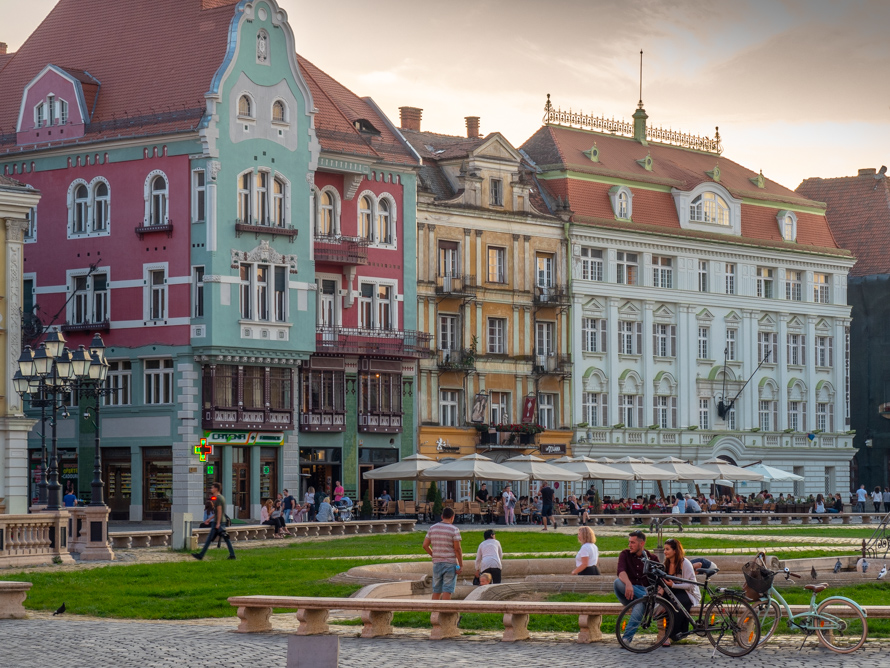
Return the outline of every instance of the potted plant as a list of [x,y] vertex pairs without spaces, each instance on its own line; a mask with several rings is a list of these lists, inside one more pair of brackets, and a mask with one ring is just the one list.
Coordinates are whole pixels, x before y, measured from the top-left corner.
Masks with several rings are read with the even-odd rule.
[[479,435],[481,445],[487,445],[491,443],[490,425],[483,423],[479,424],[475,424],[473,425]]
[[360,509],[359,514],[362,519],[368,519],[372,518],[373,512],[373,507],[370,494],[370,489],[366,489],[362,498],[361,508]]
[[427,496],[427,502],[431,504],[430,512],[431,516],[431,521],[434,523],[441,521],[441,516],[443,508],[443,503],[442,498],[436,483],[431,483],[428,489]]

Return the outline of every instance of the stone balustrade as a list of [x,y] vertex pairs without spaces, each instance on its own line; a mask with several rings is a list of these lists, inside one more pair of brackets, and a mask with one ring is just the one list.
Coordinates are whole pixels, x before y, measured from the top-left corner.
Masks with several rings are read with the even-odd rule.
[[55,512],[44,512],[22,515],[0,515],[0,567],[13,566],[32,566],[55,563],[74,563],[68,549],[68,528],[69,514],[66,510]]

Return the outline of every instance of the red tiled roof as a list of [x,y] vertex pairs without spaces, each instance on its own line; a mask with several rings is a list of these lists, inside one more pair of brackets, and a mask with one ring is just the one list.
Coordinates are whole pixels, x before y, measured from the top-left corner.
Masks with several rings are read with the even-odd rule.
[[[823,215],[798,212],[798,232],[796,245],[783,241],[776,218],[778,211],[788,205],[820,208],[820,204],[767,179],[762,190],[750,181],[758,174],[722,156],[661,144],[642,145],[631,138],[591,132],[560,126],[543,126],[521,147],[543,171],[573,171],[689,191],[702,183],[714,181],[706,172],[720,166],[720,182],[735,198],[761,200],[765,205],[742,204],[741,234],[745,243],[755,242],[791,249],[806,246],[810,249],[839,248]],[[550,179],[543,182],[552,194],[567,200],[578,221],[615,220],[608,193],[612,184],[578,179]],[[681,230],[673,195],[668,192],[637,188],[632,187],[634,224]],[[585,154],[595,143],[599,151],[599,162],[593,162]],[[651,172],[636,162],[651,154],[653,163]],[[714,235],[731,242],[734,237],[718,234]]]
[[[304,58],[297,55],[299,66],[313,96],[313,100],[318,112],[315,117],[315,125],[318,138],[323,150],[332,152],[373,158],[396,164],[418,165],[417,158],[399,139],[366,98],[359,97]],[[361,119],[368,121],[379,133],[362,132],[353,125]]]
[[841,247],[850,249],[858,260],[850,272],[850,276],[864,276],[890,273],[890,184],[885,176],[877,179],[872,172],[857,176],[826,179],[810,178],[805,180],[797,187],[797,192],[806,197],[823,202],[827,205],[826,215],[832,232]]
[[15,54],[15,52],[12,53],[0,54],[0,70],[2,70],[5,65],[12,59]]
[[26,184],[20,182],[10,177],[0,174],[0,187],[16,187],[27,188]]

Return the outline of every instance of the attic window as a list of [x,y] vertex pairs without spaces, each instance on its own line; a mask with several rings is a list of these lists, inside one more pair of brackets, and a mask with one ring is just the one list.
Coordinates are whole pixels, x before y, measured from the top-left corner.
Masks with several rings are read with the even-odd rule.
[[46,105],[43,101],[39,104],[35,106],[35,127],[38,128],[44,127],[43,126],[46,121]]
[[714,223],[725,226],[730,226],[729,208],[725,200],[717,194],[710,192],[705,192],[693,199],[690,205],[690,220],[696,222]]
[[354,121],[353,124],[356,130],[365,133],[380,135],[380,131],[375,128],[367,119],[361,119],[361,118]]
[[490,178],[490,204],[493,206],[503,206],[503,183],[502,179]]
[[797,217],[795,213],[787,210],[781,210],[777,215],[777,220],[783,240],[790,242],[796,241],[796,233]]

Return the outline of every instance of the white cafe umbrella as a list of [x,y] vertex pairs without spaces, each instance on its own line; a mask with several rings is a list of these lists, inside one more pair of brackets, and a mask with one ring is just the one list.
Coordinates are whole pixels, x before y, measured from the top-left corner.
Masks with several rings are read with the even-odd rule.
[[519,455],[506,460],[502,465],[521,472],[527,474],[529,480],[552,480],[569,481],[573,482],[582,480],[582,476],[563,467],[555,466],[544,460],[533,455]]
[[720,476],[712,470],[690,464],[686,461],[673,457],[669,457],[655,462],[658,467],[677,474],[679,481],[691,481],[715,479]]
[[612,459],[608,457],[601,457],[594,460],[595,461],[601,464],[611,465],[612,464],[616,463],[617,460]]
[[429,457],[420,454],[416,454],[405,458],[399,462],[364,472],[362,477],[367,480],[416,480],[421,479],[421,474],[425,471],[440,466],[439,462]]
[[673,472],[653,466],[652,460],[629,457],[625,457],[616,461],[612,466],[617,469],[623,471],[633,474],[635,480],[663,481],[666,480],[674,481],[679,479],[679,476]]
[[528,479],[528,474],[499,464],[484,456],[477,454],[473,454],[442,464],[437,467],[425,471],[421,474],[420,479],[433,480],[485,480],[500,480],[523,481]]
[[762,481],[764,476],[751,470],[730,464],[724,460],[715,458],[703,462],[700,466],[716,474],[723,479],[731,481]]
[[633,480],[634,476],[632,473],[620,470],[614,467],[603,464],[588,457],[581,456],[568,463],[560,464],[558,468],[576,473],[581,475],[583,480]]
[[802,481],[806,479],[802,476],[770,466],[761,463],[745,467],[743,469],[762,475],[765,482],[770,482],[774,481],[779,482]]

